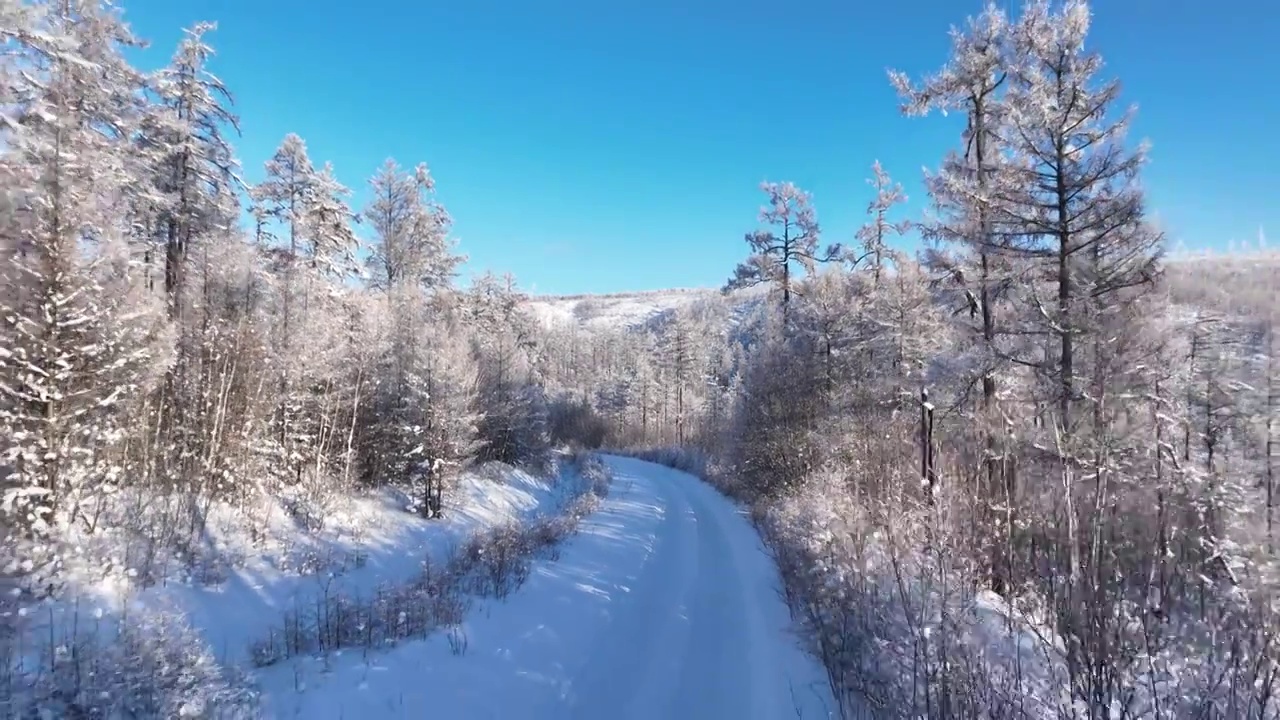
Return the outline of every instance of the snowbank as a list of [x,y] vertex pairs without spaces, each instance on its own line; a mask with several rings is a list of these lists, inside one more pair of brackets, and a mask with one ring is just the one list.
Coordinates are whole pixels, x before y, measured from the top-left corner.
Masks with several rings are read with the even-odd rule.
[[[254,694],[244,675],[253,643],[268,635],[288,609],[310,604],[327,594],[367,592],[373,588],[407,582],[420,572],[424,561],[437,561],[479,531],[514,522],[522,523],[560,512],[578,490],[575,466],[565,465],[555,479],[543,479],[503,465],[488,465],[462,477],[442,520],[425,520],[406,511],[407,499],[393,490],[339,499],[327,505],[320,529],[303,527],[283,502],[251,508],[214,505],[200,509],[201,547],[158,550],[154,542],[140,542],[137,531],[107,521],[81,528],[73,551],[65,561],[68,584],[62,598],[23,609],[21,631],[0,645],[0,709],[15,698],[36,696],[37,706],[58,716],[92,705],[142,707],[123,696],[145,685],[160,665],[174,668],[176,682],[170,694],[194,696],[195,685],[206,684],[222,693],[196,703],[151,702],[149,713],[200,717],[257,716],[253,710],[207,714],[207,707],[235,694],[225,688],[237,686],[244,697]],[[147,656],[137,669],[117,667],[132,656]],[[169,499],[150,498],[127,507],[166,505]],[[87,669],[97,682],[81,681]],[[172,524],[173,513],[161,515]]]

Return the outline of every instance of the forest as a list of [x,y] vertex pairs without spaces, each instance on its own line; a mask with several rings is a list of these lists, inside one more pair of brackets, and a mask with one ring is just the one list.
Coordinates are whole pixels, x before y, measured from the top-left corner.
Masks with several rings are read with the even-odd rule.
[[[80,538],[108,525],[142,542],[128,572],[141,583],[160,580],[154,559],[171,552],[195,561],[213,508],[233,508],[251,531],[265,524],[263,499],[284,505],[300,525],[318,527],[345,498],[387,486],[402,489],[422,519],[446,515],[461,472],[494,461],[545,473],[561,447],[636,455],[695,473],[747,507],[775,561],[801,642],[824,666],[842,718],[1280,718],[1276,540],[1280,256],[1265,249],[1171,258],[1141,189],[1148,148],[1126,135],[1133,111],[1087,39],[1092,16],[1085,0],[1030,0],[1015,17],[992,3],[937,42],[942,66],[924,78],[889,72],[906,124],[953,112],[968,120],[950,152],[925,176],[929,211],[905,218],[902,187],[871,161],[866,224],[850,239],[824,236],[810,194],[790,182],[762,183],[759,216],[744,212],[745,258],[720,290],[680,293],[680,304],[635,326],[541,321],[512,277],[486,273],[461,283],[464,261],[427,165],[388,162],[371,177],[365,208],[298,135],[284,136],[256,186],[241,180],[234,95],[209,69],[215,24],[192,26],[163,69],[143,73],[124,58],[138,43],[118,9],[95,0],[0,0],[0,179],[0,608],[8,626],[43,601],[64,596],[69,567],[93,561]],[[579,321],[591,313],[591,297],[576,300]]]

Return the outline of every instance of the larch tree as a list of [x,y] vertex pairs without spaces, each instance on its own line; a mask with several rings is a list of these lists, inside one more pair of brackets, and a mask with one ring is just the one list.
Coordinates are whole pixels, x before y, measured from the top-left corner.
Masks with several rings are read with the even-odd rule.
[[1014,159],[1010,169],[1017,180],[1000,191],[999,205],[1020,254],[1048,267],[1046,277],[1054,288],[1054,298],[1029,298],[1057,341],[1056,357],[1041,364],[1057,382],[1057,424],[1070,436],[1079,421],[1071,409],[1081,396],[1076,343],[1092,316],[1115,294],[1153,281],[1162,237],[1144,223],[1143,195],[1136,179],[1146,160],[1146,148],[1129,148],[1125,142],[1132,111],[1116,113],[1114,107],[1120,96],[1119,81],[1101,81],[1102,57],[1084,46],[1090,25],[1090,9],[1083,0],[1070,0],[1056,13],[1046,0],[1035,0],[1027,8],[1013,30],[1014,56],[1004,132]]
[[[329,162],[318,171],[310,160],[305,143],[298,135],[290,133],[265,165],[266,178],[252,189],[251,196],[259,214],[283,227],[285,237],[282,247],[267,249],[269,253],[278,257],[288,276],[297,266],[299,260],[305,260],[305,266],[323,275],[343,278],[356,270],[355,259],[360,243],[352,225],[360,220],[346,201],[352,192],[338,181]],[[289,314],[286,310],[286,335]]]
[[760,209],[759,220],[774,229],[760,229],[747,234],[745,239],[752,252],[747,259],[738,265],[733,276],[726,285],[726,289],[744,288],[764,284],[774,284],[780,289],[784,313],[790,301],[795,284],[795,265],[811,273],[818,263],[829,262],[839,256],[839,246],[831,246],[824,251],[820,249],[820,229],[812,203],[811,195],[789,182],[763,182],[759,188],[768,195],[768,203]]
[[[950,152],[937,172],[926,176],[925,183],[936,212],[919,225],[924,238],[932,245],[926,255],[926,266],[950,280],[962,301],[960,305],[970,331],[968,348],[981,394],[979,402],[979,425],[983,438],[983,503],[990,506],[998,502],[1006,508],[1004,523],[1012,526],[1013,475],[1003,471],[1005,451],[998,443],[1001,426],[997,378],[1004,364],[999,344],[1006,331],[1001,328],[1000,308],[1010,286],[1016,283],[1015,270],[1006,253],[1007,242],[998,223],[996,202],[1012,175],[1005,171],[1006,153],[1000,130],[1006,118],[1005,90],[1009,81],[1010,25],[1006,15],[993,3],[988,2],[978,16],[969,18],[964,28],[951,29],[951,56],[941,70],[916,83],[900,71],[890,71],[890,80],[903,99],[902,112],[920,117],[931,112],[961,111],[967,120],[962,137],[964,153]],[[993,583],[1000,589],[1008,582],[993,566]]]
[[[857,289],[858,301],[845,304],[856,325],[857,345],[865,363],[865,370],[857,380],[869,389],[886,378],[896,378],[900,369],[896,345],[884,331],[893,315],[888,306],[901,284],[901,277],[897,278],[899,284],[893,287],[882,281],[891,268],[895,275],[908,260],[889,245],[890,238],[902,235],[910,229],[912,223],[907,220],[892,221],[889,216],[896,206],[906,202],[907,198],[900,185],[892,180],[877,160],[872,167],[873,175],[868,181],[875,193],[866,210],[871,219],[855,233],[861,252],[855,256],[854,252],[846,253]],[[889,404],[896,407],[902,402],[900,386]],[[863,260],[870,260],[869,273],[863,271]],[[865,274],[870,274],[870,282],[865,282]]]
[[[316,171],[301,137],[290,133],[265,165],[266,178],[250,191],[256,214],[271,223],[259,236],[273,245],[259,248],[269,260],[277,281],[280,308],[278,330],[272,334],[274,361],[278,378],[278,401],[273,422],[277,432],[279,468],[290,467],[294,481],[302,481],[305,468],[320,466],[305,460],[320,448],[318,444],[330,432],[329,419],[315,416],[306,407],[318,403],[328,408],[328,392],[316,389],[332,387],[330,381],[319,382],[331,368],[323,365],[335,349],[323,342],[324,329],[314,325],[325,322],[328,312],[310,313],[312,302],[333,307],[341,304],[341,294],[331,283],[340,282],[358,269],[356,257],[360,242],[352,225],[359,219],[346,202],[351,192],[336,179],[330,164]],[[315,287],[325,288],[328,292],[313,294]],[[278,241],[271,228],[282,234]]]
[[435,182],[425,164],[420,164],[410,173],[404,171],[390,158],[370,181],[373,197],[362,215],[377,235],[377,242],[371,247],[368,262],[371,273],[370,282],[374,287],[388,289],[405,282],[419,284],[428,289],[447,285],[452,279],[463,258],[453,253],[448,240],[448,231],[452,222],[445,208],[434,200]]
[[706,327],[698,322],[690,308],[682,307],[675,310],[661,337],[658,362],[665,367],[669,380],[669,391],[673,396],[674,406],[671,411],[674,416],[675,431],[673,439],[678,446],[685,446],[690,436],[690,421],[697,413],[703,385],[703,362],[704,350],[708,340]]
[[[284,247],[263,247],[263,251],[276,259],[275,265],[283,272],[281,330],[278,341],[283,352],[289,346],[293,330],[293,290],[296,260],[300,257],[305,241],[307,214],[318,183],[317,174],[308,155],[304,141],[298,135],[290,133],[284,139],[273,155],[265,164],[266,178],[252,189],[251,194],[255,216],[260,216],[264,221],[276,223],[284,227]],[[259,232],[259,238],[271,239],[269,232]]]
[[872,166],[873,176],[867,181],[875,190],[875,196],[868,205],[867,212],[873,219],[858,230],[856,237],[861,247],[861,255],[853,259],[853,265],[857,266],[864,259],[870,259],[875,286],[879,285],[883,268],[890,256],[889,239],[894,236],[901,236],[910,229],[911,223],[907,220],[893,222],[889,220],[889,214],[895,206],[906,202],[907,198],[900,184],[893,181],[877,159]]
[[374,234],[367,263],[371,272],[370,285],[383,291],[391,327],[384,372],[389,379],[381,384],[375,398],[374,452],[379,458],[380,473],[420,487],[418,509],[425,517],[438,517],[442,512],[445,486],[459,469],[472,459],[478,447],[476,427],[480,418],[475,400],[477,379],[458,314],[441,302],[431,306],[431,297],[452,292],[451,280],[462,258],[452,253],[448,237],[451,221],[446,210],[433,199],[434,183],[425,164],[419,164],[412,174],[404,172],[390,159],[369,182],[374,194],[363,214]]
[[[1151,442],[1149,436],[1133,434],[1130,398],[1154,395],[1160,374],[1149,369],[1164,358],[1167,339],[1149,331],[1153,307],[1148,293],[1158,278],[1163,235],[1146,220],[1139,174],[1146,160],[1145,146],[1132,147],[1125,141],[1131,113],[1118,108],[1120,83],[1102,78],[1103,59],[1086,42],[1091,23],[1090,8],[1081,0],[1052,5],[1046,0],[1034,0],[1010,30],[1009,83],[1001,132],[1007,151],[1005,170],[1013,181],[1001,186],[994,202],[1008,253],[1019,269],[1019,283],[1011,292],[1021,309],[1019,335],[1029,340],[1010,350],[1010,359],[1032,372],[1027,398],[1036,406],[1037,427],[1024,432],[1029,447],[1041,447],[1037,476],[1058,478],[1058,492],[1041,495],[1058,524],[1042,531],[1039,539],[1053,547],[1062,571],[1052,577],[1038,577],[1043,592],[1054,597],[1057,631],[1067,647],[1066,662],[1074,694],[1093,708],[1104,706],[1105,686],[1116,681],[1097,675],[1098,663],[1117,663],[1111,672],[1126,672],[1116,659],[1143,652],[1147,638],[1123,631],[1128,620],[1116,617],[1130,597],[1150,589],[1140,577],[1158,551],[1147,537],[1120,538],[1120,509],[1130,488],[1147,479],[1148,465],[1128,462]],[[1219,544],[1210,511],[1199,534],[1204,548]],[[1205,577],[1215,572],[1203,566],[1196,569]]]
[[147,115],[138,141],[141,151],[155,158],[155,188],[159,195],[153,232],[163,257],[164,288],[171,318],[180,316],[183,306],[184,275],[193,242],[233,226],[239,209],[232,193],[241,187],[237,163],[226,132],[238,130],[238,119],[230,109],[232,97],[225,84],[207,68],[214,49],[205,41],[205,35],[217,27],[212,23],[199,23],[187,30],[169,65],[153,74],[147,82],[156,104]]
[[[952,55],[940,71],[915,84],[902,72],[892,71],[889,78],[903,99],[902,111],[910,116],[957,110],[965,113],[964,153],[950,153],[937,173],[926,177],[926,186],[937,210],[936,217],[920,225],[924,238],[939,245],[938,251],[930,254],[931,265],[961,282],[971,318],[980,318],[977,329],[986,357],[982,364],[982,404],[988,410],[996,399],[996,382],[993,356],[997,333],[996,303],[1009,279],[999,258],[1003,244],[996,226],[993,205],[1000,186],[1009,176],[1001,171],[1003,150],[998,131],[1004,115],[1002,89],[1006,85],[1009,23],[1003,12],[990,2],[977,17],[969,19],[965,28],[952,28]],[[955,248],[959,256],[947,252],[947,245]]]
[[43,578],[59,558],[44,542],[56,516],[86,496],[107,491],[117,474],[110,449],[122,437],[122,412],[130,397],[143,392],[143,373],[154,347],[133,343],[121,319],[133,312],[137,326],[146,325],[145,309],[123,305],[133,298],[108,295],[103,283],[131,281],[125,246],[131,234],[129,204],[142,170],[128,147],[139,121],[141,76],[124,61],[121,48],[136,43],[114,9],[95,2],[69,2],[34,7],[25,28],[9,29],[23,68],[19,84],[5,93],[25,100],[16,111],[8,110],[0,171],[9,216],[5,218],[6,253],[0,302],[4,321],[0,344],[0,528],[4,531],[5,573]]
[[479,401],[485,412],[479,423],[480,438],[484,445],[480,453],[481,459],[536,465],[545,462],[548,445],[546,406],[543,390],[536,380],[533,358],[536,340],[533,325],[522,307],[525,296],[516,286],[513,277],[486,273],[473,280],[465,298],[465,313],[474,331],[473,353],[479,367]]
[[306,200],[305,223],[307,242],[305,250],[311,268],[330,278],[341,279],[360,273],[360,264],[357,257],[362,244],[354,228],[362,219],[349,205],[351,191],[336,178],[331,162],[327,162],[315,176]]
[[[154,258],[159,256],[167,314],[178,337],[177,356],[168,369],[164,391],[150,403],[155,412],[152,423],[159,441],[173,450],[155,463],[153,474],[165,482],[205,483],[220,475],[209,470],[217,464],[217,425],[212,377],[231,382],[225,362],[224,328],[216,321],[210,295],[191,294],[192,284],[204,291],[210,291],[210,258],[220,256],[228,243],[235,242],[235,228],[241,207],[237,193],[243,189],[229,135],[239,130],[229,89],[207,68],[214,51],[205,38],[217,26],[202,22],[186,30],[169,64],[146,77],[146,96],[150,101],[133,144],[148,165],[150,182],[138,208],[148,283],[154,290]],[[223,491],[229,487],[224,481],[213,480]]]

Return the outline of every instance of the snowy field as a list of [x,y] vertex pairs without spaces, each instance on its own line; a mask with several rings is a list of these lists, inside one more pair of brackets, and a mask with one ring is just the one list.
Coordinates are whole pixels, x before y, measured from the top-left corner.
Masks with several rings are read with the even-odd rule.
[[349,653],[325,659],[309,658],[272,667],[260,673],[266,717],[288,718],[637,718],[680,720],[826,718],[831,705],[822,669],[798,649],[789,630],[789,614],[778,594],[777,574],[752,527],[733,504],[693,476],[638,460],[609,458],[614,477],[610,497],[563,546],[558,560],[536,563],[530,580],[510,598],[478,605],[460,631],[406,644],[386,653]]

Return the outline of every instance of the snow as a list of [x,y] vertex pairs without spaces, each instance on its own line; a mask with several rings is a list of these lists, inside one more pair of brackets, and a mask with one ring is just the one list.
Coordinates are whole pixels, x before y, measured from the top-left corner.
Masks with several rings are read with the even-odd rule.
[[[330,510],[323,533],[308,532],[294,526],[281,508],[273,508],[269,542],[251,543],[242,516],[211,526],[209,539],[218,556],[240,558],[221,583],[209,584],[174,578],[141,590],[134,589],[132,569],[81,579],[75,592],[76,603],[52,608],[53,615],[103,611],[161,610],[179,613],[194,628],[221,662],[247,665],[250,643],[265,638],[270,629],[280,623],[283,612],[326,592],[363,592],[385,583],[398,584],[409,581],[420,569],[424,560],[442,558],[445,552],[473,532],[513,519],[524,520],[555,509],[564,489],[552,482],[506,466],[494,465],[464,475],[443,520],[425,520],[405,510],[403,498],[392,492],[343,499]],[[302,564],[310,564],[313,570],[298,570]]]
[[346,718],[456,717],[587,718],[822,718],[833,708],[823,670],[797,647],[773,563],[740,510],[711,487],[684,473],[637,460],[609,457],[613,489],[598,513],[585,519],[579,534],[565,542],[558,560],[537,562],[529,581],[508,600],[479,606],[458,630],[381,653],[351,653],[289,661],[260,672],[266,717]]
[[[269,718],[527,717],[534,718],[824,718],[832,706],[824,670],[798,647],[773,562],[740,509],[694,476],[638,460],[608,457],[613,476],[611,493],[554,554],[535,562],[528,582],[505,600],[476,600],[462,624],[379,650],[354,649],[285,658],[266,667],[253,669],[249,649],[280,626],[285,612],[309,605],[327,593],[366,597],[375,587],[412,581],[425,558],[440,559],[467,535],[510,519],[526,520],[559,509],[574,478],[569,463],[557,484],[502,466],[466,475],[443,520],[425,521],[403,510],[405,499],[390,493],[345,498],[327,508],[323,531],[299,529],[279,506],[251,535],[243,508],[211,508],[206,554],[228,560],[216,585],[179,575],[176,559],[160,572],[163,582],[139,590],[142,577],[127,561],[108,563],[95,574],[82,567],[72,602],[59,602],[39,612],[65,630],[88,618],[111,625],[126,613],[142,618],[175,618],[195,633],[187,646],[216,666],[246,670],[262,705],[251,716]],[[96,555],[118,538],[102,531],[84,538]],[[310,567],[298,570],[297,558],[309,558]]]
[[673,289],[669,290],[601,295],[563,296],[536,296],[529,299],[526,304],[533,316],[547,326],[563,325],[576,323],[591,328],[626,329],[642,326],[659,316],[711,295],[714,291],[703,289]]

